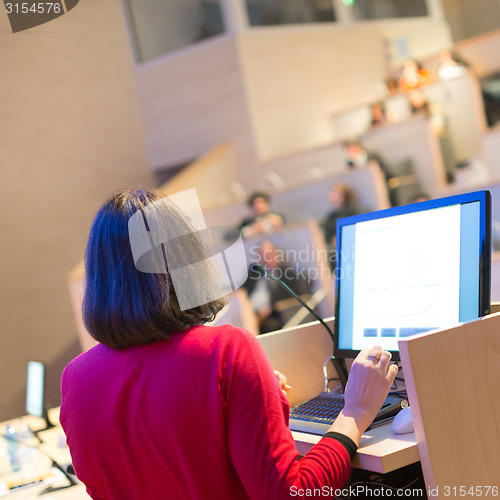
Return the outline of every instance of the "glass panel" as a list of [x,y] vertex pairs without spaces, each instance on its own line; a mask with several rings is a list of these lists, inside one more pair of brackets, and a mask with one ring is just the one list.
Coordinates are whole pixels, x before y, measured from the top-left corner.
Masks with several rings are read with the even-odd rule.
[[428,12],[426,0],[344,0],[344,4],[349,5],[353,11],[353,18],[356,20],[382,19],[393,18],[427,16]]
[[134,40],[136,56],[139,61],[146,61],[178,49],[188,46],[198,41],[224,32],[224,28],[220,4],[218,0],[124,0],[130,27]]
[[287,24],[294,24],[335,21],[336,19],[332,4],[332,0],[245,0],[248,16],[250,26],[276,25]]

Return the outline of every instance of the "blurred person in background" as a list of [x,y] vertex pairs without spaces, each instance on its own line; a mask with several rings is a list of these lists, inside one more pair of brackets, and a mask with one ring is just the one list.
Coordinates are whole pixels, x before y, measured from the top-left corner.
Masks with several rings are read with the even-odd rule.
[[406,93],[435,83],[436,79],[431,70],[422,67],[414,60],[409,59],[404,62],[402,72],[402,76],[400,77],[399,84],[401,92]]
[[258,191],[251,194],[246,202],[254,214],[250,217],[243,220],[238,229],[239,229],[244,237],[248,237],[263,234],[268,234],[282,228],[284,224],[284,217],[276,213],[270,211],[270,196],[265,192]]
[[334,272],[336,263],[336,241],[337,221],[342,218],[351,216],[360,213],[361,211],[358,205],[356,193],[350,186],[344,183],[337,183],[332,185],[328,195],[331,206],[331,210],[320,225],[323,231],[329,257],[330,267]]
[[[253,308],[257,316],[259,325],[259,333],[267,333],[281,329],[297,307],[297,303],[279,283],[260,274],[254,270],[250,269],[248,279],[244,285]],[[294,263],[288,261],[286,254],[269,241],[264,241],[257,250],[259,257],[258,263],[263,266],[270,275],[281,280],[306,301],[311,294],[310,284],[306,276],[298,273]]]

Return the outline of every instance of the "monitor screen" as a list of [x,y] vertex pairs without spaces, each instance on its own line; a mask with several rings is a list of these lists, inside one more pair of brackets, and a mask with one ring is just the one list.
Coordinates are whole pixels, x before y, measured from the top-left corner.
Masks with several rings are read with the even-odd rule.
[[43,363],[36,361],[29,361],[27,368],[26,404],[26,410],[28,414],[40,417],[43,417],[44,411],[44,380],[45,368]]
[[335,355],[339,357],[353,357],[363,348],[378,344],[393,353],[393,359],[399,359],[397,339],[438,328],[445,328],[489,314],[490,301],[491,227],[491,202],[488,190],[437,199],[341,219],[337,226],[336,257],[336,288]]

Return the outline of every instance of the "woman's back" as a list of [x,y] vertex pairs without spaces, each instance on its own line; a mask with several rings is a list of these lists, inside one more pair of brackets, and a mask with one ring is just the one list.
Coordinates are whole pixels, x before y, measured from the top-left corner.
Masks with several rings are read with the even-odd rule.
[[[166,340],[118,351],[99,345],[75,359],[65,370],[62,381],[63,401],[61,409],[61,422],[67,435],[75,468],[94,499],[136,500],[171,498],[201,499],[280,498],[288,496],[297,474],[297,456],[287,424],[289,407],[278,382],[258,342],[251,334],[230,326],[212,327],[193,327]],[[348,474],[348,467],[341,467],[341,476]]]

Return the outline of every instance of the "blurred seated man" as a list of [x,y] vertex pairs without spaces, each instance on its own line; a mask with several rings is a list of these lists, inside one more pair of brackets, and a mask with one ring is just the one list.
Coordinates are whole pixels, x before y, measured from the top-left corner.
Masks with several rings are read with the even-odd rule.
[[373,127],[384,124],[387,120],[387,118],[383,102],[376,102],[371,105],[372,119],[371,127],[372,126]]
[[379,168],[387,179],[393,176],[388,163],[382,156],[377,153],[370,151],[364,147],[359,139],[352,139],[344,142],[344,151],[346,164],[349,169],[359,168],[365,166],[374,166]]
[[361,212],[356,201],[356,195],[354,191],[349,185],[342,183],[337,183],[332,185],[328,195],[329,200],[331,204],[331,210],[324,220],[321,224],[324,234],[325,241],[329,254],[329,260],[332,271],[335,269],[336,260],[335,255],[336,241],[337,221],[342,218],[355,215]]
[[436,79],[434,74],[429,69],[420,67],[420,65],[415,61],[409,59],[405,61],[402,72],[402,75],[399,81],[401,92],[406,93],[435,83]]
[[409,200],[409,203],[417,203],[431,200],[431,198],[427,193],[423,192],[419,192]]
[[365,148],[358,139],[352,139],[344,142],[345,161],[348,168],[352,169],[365,166],[379,168],[386,180],[389,197],[392,206],[396,206],[398,201],[395,192],[391,188],[391,179],[392,179],[398,176],[396,167],[385,159],[383,156],[373,151],[370,151]]
[[244,220],[240,225],[239,229],[244,237],[255,236],[257,235],[271,233],[284,226],[284,218],[280,215],[270,211],[270,198],[268,194],[264,192],[254,192],[249,196],[247,203],[253,212],[253,216]]
[[428,117],[430,125],[438,137],[448,136],[447,127],[448,129],[447,119],[438,103],[428,100],[426,96],[422,91],[417,89],[408,93],[408,96],[412,112],[414,114],[422,113]]
[[465,75],[467,71],[469,65],[456,53],[450,50],[443,50],[440,54],[440,61],[438,71],[438,77],[440,81],[446,81],[458,77]]
[[[261,275],[253,270],[249,270],[249,277],[243,286],[247,291],[252,306],[258,318],[259,326],[259,334],[280,330],[287,322],[286,310],[296,306],[297,302],[290,295],[278,282]],[[298,295],[310,295],[310,286],[307,277],[298,275],[294,266],[286,260],[286,251],[278,250],[271,242],[265,241],[258,250],[259,262],[271,276],[280,279]]]
[[388,122],[393,123],[409,119],[411,116],[410,106],[406,95],[400,92],[399,85],[399,80],[396,78],[389,78],[386,83],[387,87],[388,95],[384,102],[385,116]]

